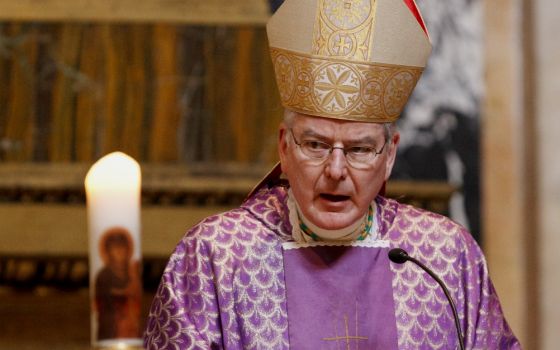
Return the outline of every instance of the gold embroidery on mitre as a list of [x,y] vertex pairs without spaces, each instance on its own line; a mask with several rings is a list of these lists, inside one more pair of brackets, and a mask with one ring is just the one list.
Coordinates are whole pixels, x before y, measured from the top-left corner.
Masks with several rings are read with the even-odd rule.
[[319,0],[315,22],[312,53],[318,55],[365,61],[369,60],[370,53],[370,49],[373,39],[373,32],[377,2],[376,0]]
[[424,68],[417,67],[372,63],[368,63],[300,54],[292,51],[275,48],[271,48],[271,54],[282,103],[285,107],[301,113],[334,118],[374,122],[388,122],[396,120],[399,116],[408,100]]

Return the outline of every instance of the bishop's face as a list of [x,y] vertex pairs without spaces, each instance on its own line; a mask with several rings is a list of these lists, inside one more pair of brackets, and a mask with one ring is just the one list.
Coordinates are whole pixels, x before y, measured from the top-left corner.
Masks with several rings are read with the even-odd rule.
[[[331,230],[344,228],[352,224],[366,213],[370,204],[378,193],[382,185],[389,177],[394,163],[399,136],[396,132],[392,139],[386,141],[383,124],[337,120],[297,114],[290,125],[281,124],[279,135],[279,151],[282,169],[288,179],[294,196],[304,216],[318,227]],[[370,146],[379,151],[387,141],[382,153],[364,166],[357,167],[350,165],[342,149],[354,146]],[[335,147],[330,155],[323,161],[311,158],[303,152],[300,143],[318,141]]]

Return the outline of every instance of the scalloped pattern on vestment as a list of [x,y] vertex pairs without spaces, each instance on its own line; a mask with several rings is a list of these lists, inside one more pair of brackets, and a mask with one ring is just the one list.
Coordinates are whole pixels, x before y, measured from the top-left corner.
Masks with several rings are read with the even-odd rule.
[[[400,247],[434,271],[445,283],[456,303],[467,348],[474,349],[512,349],[520,347],[505,320],[494,289],[489,279],[487,266],[481,251],[470,235],[464,228],[445,217],[387,199],[379,198],[382,238],[390,241],[393,247]],[[399,335],[399,349],[453,349],[458,345],[452,312],[444,293],[436,282],[417,266],[410,262],[402,265],[390,264],[395,275],[393,279],[393,294],[395,302],[397,327]]]

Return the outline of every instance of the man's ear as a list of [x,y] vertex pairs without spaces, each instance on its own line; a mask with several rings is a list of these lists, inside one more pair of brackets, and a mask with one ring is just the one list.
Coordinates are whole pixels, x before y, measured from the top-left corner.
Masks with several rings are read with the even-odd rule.
[[400,141],[400,135],[398,131],[395,131],[391,139],[390,144],[385,145],[387,146],[385,147],[390,146],[388,150],[387,149],[386,168],[385,180],[386,182],[389,178],[391,174],[396,158],[397,151],[398,145]]
[[278,134],[278,149],[280,161],[282,172],[284,172],[284,165],[286,161],[287,149],[288,145],[287,144],[286,138],[286,134],[288,130],[285,124],[281,123],[279,127]]

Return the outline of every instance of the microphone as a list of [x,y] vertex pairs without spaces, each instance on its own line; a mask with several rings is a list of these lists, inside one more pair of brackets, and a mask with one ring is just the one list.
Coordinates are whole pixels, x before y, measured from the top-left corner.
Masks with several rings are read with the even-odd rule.
[[451,307],[454,318],[456,329],[460,347],[461,350],[464,350],[464,340],[461,329],[458,315],[456,307],[454,302],[447,288],[441,279],[430,269],[422,263],[413,257],[409,256],[407,252],[400,248],[394,248],[389,251],[388,256],[391,261],[398,264],[402,264],[407,261],[411,261],[422,269],[432,277],[439,285],[443,290],[446,297]]

